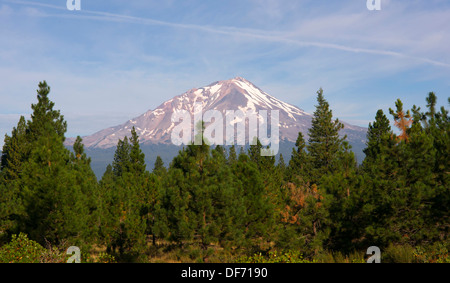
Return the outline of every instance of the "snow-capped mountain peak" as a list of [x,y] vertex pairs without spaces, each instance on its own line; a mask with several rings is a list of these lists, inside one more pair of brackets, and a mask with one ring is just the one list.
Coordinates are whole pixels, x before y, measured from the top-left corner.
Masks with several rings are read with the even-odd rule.
[[[143,114],[120,125],[102,130],[90,136],[83,137],[83,141],[86,147],[108,148],[116,146],[119,139],[129,136],[133,125],[142,143],[171,143],[171,132],[176,125],[171,119],[174,112],[184,110],[195,116],[198,112],[198,103],[201,103],[201,109],[204,113],[209,110],[217,110],[223,113],[228,110],[240,110],[248,112],[257,112],[261,110],[279,110],[279,138],[295,142],[299,131],[303,132],[307,137],[307,130],[311,125],[312,115],[293,105],[284,102],[265,92],[249,81],[241,77],[237,77],[228,80],[218,81],[204,87],[194,88],[163,103],[154,110],[150,110]],[[365,128],[349,130],[365,133]],[[67,139],[67,144],[73,143],[72,139]]]

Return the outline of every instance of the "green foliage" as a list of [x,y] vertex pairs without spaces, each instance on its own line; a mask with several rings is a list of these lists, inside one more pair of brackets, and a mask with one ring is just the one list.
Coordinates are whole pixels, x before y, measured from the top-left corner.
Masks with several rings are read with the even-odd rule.
[[310,155],[312,168],[312,182],[318,184],[322,175],[329,173],[333,173],[339,169],[339,164],[336,164],[336,157],[341,148],[342,143],[347,137],[339,138],[339,131],[345,126],[336,119],[333,121],[332,111],[329,106],[323,95],[323,90],[321,89],[316,93],[318,94],[317,99],[318,104],[312,120],[312,126],[309,130],[309,141],[307,147],[308,154]]
[[292,149],[291,160],[290,158],[289,164],[287,168],[286,177],[288,181],[298,184],[302,184],[306,183],[310,180],[311,168],[311,163],[308,155],[306,151],[306,144],[302,133],[299,131],[295,146],[297,147]]
[[98,263],[117,263],[117,262],[116,258],[112,255],[105,253],[101,253],[98,255],[98,259],[95,261]]
[[36,242],[29,239],[26,234],[20,233],[19,235],[13,234],[11,242],[5,245],[0,248],[0,263],[38,263],[42,262],[42,257],[45,251],[43,247]]
[[390,244],[383,252],[381,256],[382,256],[381,260],[385,263],[412,263],[415,261],[414,254],[415,250],[412,246],[408,245],[407,245]]
[[166,167],[164,165],[164,163],[160,156],[158,155],[155,162],[153,171],[152,172],[156,175],[161,176],[165,176],[166,172],[167,174],[167,170]]
[[22,117],[5,140],[0,161],[0,246],[0,261],[5,262],[66,262],[65,247],[69,243],[83,248],[83,262],[115,262],[164,261],[151,257],[159,255],[170,261],[208,262],[212,261],[267,262],[363,262],[366,247],[375,245],[381,248],[383,262],[449,262],[449,216],[450,120],[446,107],[437,108],[437,96],[433,93],[428,94],[425,111],[414,105],[411,110],[404,110],[402,100],[395,101],[396,110],[388,109],[400,134],[395,134],[382,110],[377,111],[374,122],[368,125],[366,157],[361,167],[357,167],[354,154],[345,137],[338,135],[344,125],[334,118],[321,89],[317,92],[317,105],[307,143],[300,132],[290,159],[285,163],[283,155],[276,164],[275,156],[261,156],[262,145],[258,139],[247,149],[230,146],[228,153],[223,146],[211,147],[203,137],[204,123],[198,123],[196,142],[183,148],[166,168],[158,155],[152,172],[148,172],[136,129],[132,128],[129,136],[119,141],[112,161],[98,182],[91,168],[91,159],[87,156],[81,138],[77,136],[71,152],[64,145],[67,123],[49,98],[50,89],[45,81],[40,84],[30,121]]
[[327,252],[323,252],[318,255],[314,258],[317,262],[322,263],[365,263],[367,259],[364,258],[365,254],[365,251],[361,250],[362,251],[354,251],[350,253],[347,254],[340,251]]
[[117,145],[113,163],[112,165],[114,176],[119,177],[121,177],[123,173],[127,171],[129,169],[130,165],[130,145],[128,141],[128,137],[126,137],[122,140],[119,140]]
[[2,181],[5,185],[0,187],[5,192],[0,208],[5,214],[1,218],[2,229],[11,234],[23,231],[27,233],[30,238],[42,244],[46,241],[56,245],[63,239],[80,245],[88,240],[92,225],[88,215],[95,205],[86,203],[94,199],[90,193],[95,187],[96,182],[89,165],[89,161],[83,153],[80,138],[75,145],[76,157],[63,146],[67,124],[58,110],[54,110],[54,104],[49,98],[50,88],[45,81],[40,83],[37,93],[37,103],[32,105],[31,120],[25,122],[24,117],[20,118],[17,128],[13,129],[12,136],[5,138],[5,146],[2,158]]
[[111,252],[118,252],[120,257],[138,253],[145,245],[147,225],[146,220],[145,209],[147,205],[144,201],[146,200],[146,190],[149,180],[147,171],[145,170],[144,155],[140,149],[138,137],[133,126],[131,133],[131,144],[128,143],[128,138],[126,137],[118,142],[113,165],[108,167],[101,181],[101,193],[104,204],[101,211],[101,220],[104,226],[101,230],[101,237]]
[[450,263],[450,257],[448,247],[441,243],[436,243],[431,246],[427,247],[423,247],[419,246],[414,249],[413,254],[414,257],[413,262],[422,263]]
[[432,245],[426,246],[413,246],[406,244],[398,245],[400,244],[390,244],[382,253],[382,262],[389,263],[450,263],[450,258],[448,248],[448,244],[447,246],[441,243],[437,242]]
[[290,251],[279,253],[276,251],[271,251],[266,255],[262,255],[261,253],[250,256],[246,256],[240,257],[234,262],[239,263],[255,263],[259,264],[268,263],[315,263],[318,261],[314,260],[305,259],[302,253],[294,250],[295,251]]

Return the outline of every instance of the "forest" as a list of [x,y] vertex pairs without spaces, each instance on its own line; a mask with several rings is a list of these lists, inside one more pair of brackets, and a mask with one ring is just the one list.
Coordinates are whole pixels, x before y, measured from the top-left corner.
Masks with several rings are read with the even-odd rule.
[[210,147],[206,141],[201,145],[186,145],[168,165],[157,158],[152,171],[146,168],[138,136],[133,127],[129,136],[118,142],[114,157],[99,181],[93,173],[80,136],[70,150],[64,146],[67,123],[50,98],[50,88],[44,80],[38,84],[36,103],[31,105],[32,114],[28,121],[22,116],[11,132],[5,136],[1,157],[0,186],[0,262],[63,262],[67,260],[66,250],[70,245],[81,248],[81,262],[169,262],[208,263],[253,262],[365,262],[367,247],[374,246],[381,248],[381,262],[449,262],[450,150],[450,119],[446,107],[437,108],[437,95],[431,92],[424,96],[424,108],[415,105],[410,109],[404,109],[402,100],[393,101],[393,108],[377,111],[368,127],[365,159],[359,165],[346,139],[338,135],[344,124],[334,117],[321,88],[317,93],[316,109],[307,140],[300,131],[290,158],[260,155],[262,147],[259,141],[245,150],[239,147]]

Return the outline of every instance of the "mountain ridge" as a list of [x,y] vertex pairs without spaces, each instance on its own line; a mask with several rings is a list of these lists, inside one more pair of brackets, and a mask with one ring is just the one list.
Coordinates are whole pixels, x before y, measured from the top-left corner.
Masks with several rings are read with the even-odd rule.
[[[298,107],[280,100],[264,91],[243,77],[237,77],[227,80],[217,81],[203,87],[191,89],[164,102],[153,110],[149,110],[137,117],[129,120],[122,124],[101,130],[91,135],[82,137],[84,145],[88,148],[100,148],[105,149],[117,146],[118,140],[130,135],[130,131],[134,126],[142,144],[171,144],[171,132],[176,125],[170,120],[174,112],[183,110],[187,111],[193,116],[196,112],[195,106],[200,102],[204,112],[211,110],[217,110],[223,113],[227,110],[241,110],[245,112],[257,112],[263,110],[279,110],[279,132],[280,140],[295,142],[299,131],[303,132],[306,141],[313,116]],[[358,149],[365,141],[367,128],[357,126],[341,121],[344,125],[344,129],[340,131],[340,135],[347,135],[350,144],[357,144]],[[73,144],[75,138],[67,138],[65,145],[69,146]]]

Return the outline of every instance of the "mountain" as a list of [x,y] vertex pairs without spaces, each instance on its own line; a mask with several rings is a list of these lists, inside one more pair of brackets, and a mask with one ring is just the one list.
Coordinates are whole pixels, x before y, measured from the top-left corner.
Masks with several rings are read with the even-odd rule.
[[[112,161],[113,148],[117,145],[118,140],[130,135],[130,131],[134,125],[143,148],[151,148],[152,155],[157,154],[158,145],[165,146],[163,150],[172,149],[173,153],[161,152],[167,156],[165,163],[170,162],[170,158],[176,155],[177,151],[171,140],[171,133],[178,123],[172,122],[172,116],[176,111],[186,110],[193,118],[197,111],[196,104],[201,103],[203,114],[209,110],[217,110],[224,114],[226,110],[239,110],[258,113],[262,110],[267,110],[269,117],[272,110],[279,110],[279,127],[280,149],[284,156],[289,155],[298,135],[299,130],[303,133],[307,142],[308,136],[308,130],[311,126],[313,115],[293,105],[284,102],[265,92],[246,79],[237,77],[229,80],[218,81],[204,87],[192,89],[163,103],[154,110],[150,110],[140,116],[119,125],[102,130],[89,136],[83,137],[83,142],[87,149],[92,155],[94,166],[102,168]],[[364,158],[362,150],[365,146],[367,128],[352,125],[342,121],[345,127],[340,131],[340,135],[347,135],[347,139],[352,146],[359,162]],[[109,158],[109,163],[95,165],[95,155],[104,162]],[[70,137],[66,141],[66,146],[71,146],[75,139]],[[192,121],[191,129],[195,128]],[[147,162],[152,165],[152,159]],[[282,146],[291,148],[280,148]],[[151,158],[156,158],[156,155]]]
[[[128,121],[123,124],[102,130],[89,136],[83,137],[83,143],[88,148],[111,148],[117,145],[118,140],[130,135],[130,131],[134,125],[141,143],[166,144],[171,144],[171,132],[176,124],[170,120],[174,111],[187,110],[193,118],[195,111],[195,102],[202,103],[203,112],[210,110],[217,110],[223,113],[227,110],[238,110],[256,112],[263,110],[279,110],[279,135],[281,140],[285,139],[294,143],[300,130],[307,139],[308,135],[307,129],[311,126],[312,115],[295,106],[284,102],[268,94],[244,78],[237,77],[233,79],[215,82],[205,87],[192,89],[163,103],[154,110],[150,110],[140,116]],[[346,134],[350,143],[364,143],[367,129],[342,122],[345,126],[341,134]],[[73,144],[74,139],[68,138],[66,145]]]

